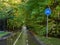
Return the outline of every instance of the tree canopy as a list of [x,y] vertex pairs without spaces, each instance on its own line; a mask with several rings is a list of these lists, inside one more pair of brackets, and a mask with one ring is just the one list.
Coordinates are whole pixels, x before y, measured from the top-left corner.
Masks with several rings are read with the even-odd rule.
[[[10,0],[8,1],[1,1],[0,6],[0,18],[3,18],[5,16],[5,17],[8,16],[9,12],[12,17],[12,14],[14,18],[13,19],[9,18],[11,19],[8,19],[8,25],[11,29],[14,25],[15,28],[20,28],[21,26],[21,25],[25,24],[29,29],[33,31],[37,34],[44,35],[46,34],[46,15],[44,14],[44,10],[49,7],[50,9],[51,7],[52,13],[49,17],[48,21],[49,21],[48,25],[49,29],[49,35],[53,36],[51,35],[56,36],[60,35],[60,2],[59,4],[60,0],[19,0],[13,1],[15,0]],[[10,11],[11,9],[12,13],[10,13]],[[4,11],[3,12],[3,10],[4,10]],[[12,10],[13,10],[13,11],[12,12]],[[2,15],[2,16],[1,17],[1,15]],[[3,16],[3,15],[4,15],[4,16]]]

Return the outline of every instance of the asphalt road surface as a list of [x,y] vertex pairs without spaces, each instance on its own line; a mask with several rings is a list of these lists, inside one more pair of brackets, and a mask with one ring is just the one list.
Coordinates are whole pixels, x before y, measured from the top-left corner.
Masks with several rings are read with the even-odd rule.
[[42,45],[40,43],[34,36],[31,32],[26,29],[27,28],[23,26],[22,31],[23,32],[21,36],[17,42],[16,45]]

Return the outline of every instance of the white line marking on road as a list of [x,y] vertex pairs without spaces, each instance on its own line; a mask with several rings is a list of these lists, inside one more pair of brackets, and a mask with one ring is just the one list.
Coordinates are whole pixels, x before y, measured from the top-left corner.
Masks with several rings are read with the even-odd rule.
[[28,43],[28,40],[25,41]]
[[26,39],[27,45],[30,45],[28,43],[28,39],[27,41]]
[[26,44],[28,45],[28,43]]
[[17,45],[16,44],[22,33],[23,32],[21,32],[13,44],[13,45]]

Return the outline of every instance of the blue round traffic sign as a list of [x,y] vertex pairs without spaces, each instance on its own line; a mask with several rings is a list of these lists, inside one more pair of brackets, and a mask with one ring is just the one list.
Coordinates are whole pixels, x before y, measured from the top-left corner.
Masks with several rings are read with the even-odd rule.
[[45,15],[49,16],[51,13],[51,9],[50,8],[46,8],[45,11]]

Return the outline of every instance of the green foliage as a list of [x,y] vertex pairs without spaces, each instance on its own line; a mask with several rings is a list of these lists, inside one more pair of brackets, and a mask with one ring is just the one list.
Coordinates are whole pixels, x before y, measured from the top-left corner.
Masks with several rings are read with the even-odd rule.
[[[51,5],[53,5],[55,1],[54,0],[53,1],[52,0],[44,0],[43,2],[42,0],[37,0],[36,2],[35,0],[29,0],[26,4],[27,6],[26,7],[28,11],[27,13],[30,11],[30,14],[29,15],[30,15],[30,18],[27,20],[27,25],[28,25],[28,27],[31,27],[31,29],[33,29],[33,30],[35,33],[41,34],[41,35],[45,35],[46,34],[46,17],[44,13],[44,10],[48,6],[50,7]],[[49,23],[48,26],[49,26],[49,35],[50,35],[50,33],[52,33],[52,35],[56,35],[57,34],[58,35],[59,32],[59,27],[58,26],[59,24],[54,23],[57,22],[58,23],[59,21],[58,20],[60,20],[60,19],[58,19],[58,12],[60,12],[60,7],[59,7],[59,4],[56,6],[56,8],[54,7],[54,10],[52,10],[52,14],[49,16]],[[55,31],[55,33],[53,34],[53,30]],[[42,26],[42,28],[41,27]],[[54,29],[54,28],[56,28]],[[59,14],[60,15],[60,14]],[[57,21],[56,21],[57,20]],[[58,31],[58,32],[57,32]],[[56,32],[57,32],[57,33]]]
[[[49,29],[49,35],[54,35],[54,36],[58,35],[56,36],[60,35],[60,2],[59,4],[60,0],[28,0],[27,2],[23,1],[22,0],[21,4],[12,3],[11,0],[8,1],[9,7],[4,5],[4,2],[0,4],[3,4],[1,5],[0,6],[0,18],[9,17],[10,17],[10,19],[8,21],[8,26],[11,28],[13,28],[13,26],[16,28],[20,28],[22,24],[23,25],[24,24],[28,26],[30,30],[33,30],[36,34],[45,35],[46,33],[46,15],[44,14],[44,10],[48,7],[50,7],[52,11],[52,13],[49,17],[48,21],[49,21],[48,25]],[[5,1],[5,3],[6,3],[6,2]],[[4,10],[4,11],[3,12],[3,10]],[[10,12],[10,10],[11,10],[11,11]],[[7,14],[7,12],[8,12],[8,13]],[[11,14],[11,12],[12,12],[12,13]],[[9,16],[8,15],[9,13]],[[2,15],[2,16],[1,17],[1,15]]]

